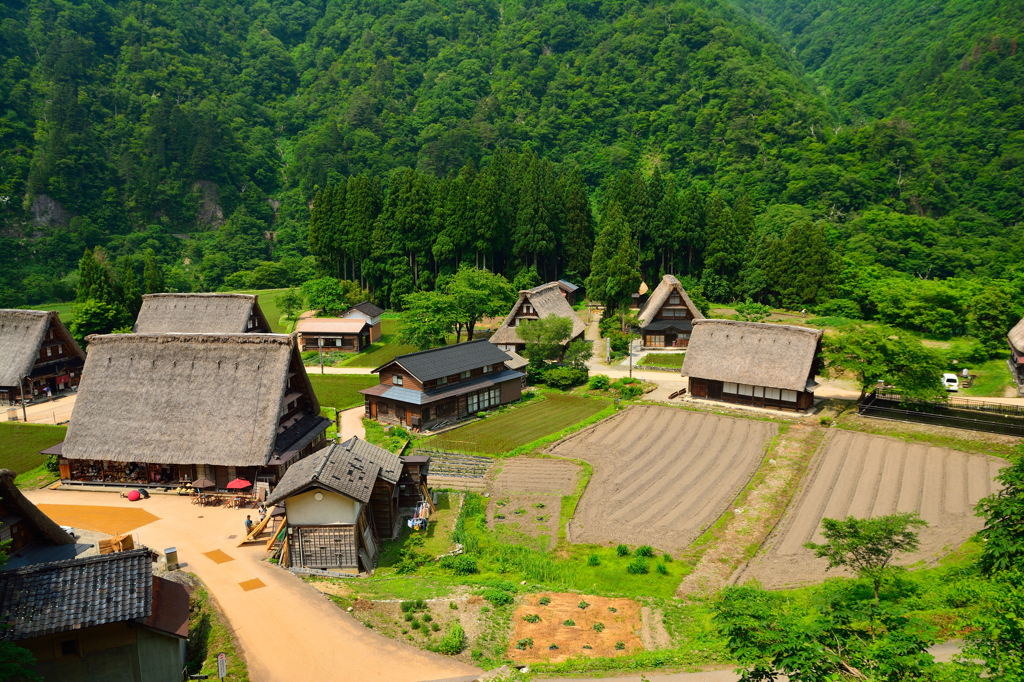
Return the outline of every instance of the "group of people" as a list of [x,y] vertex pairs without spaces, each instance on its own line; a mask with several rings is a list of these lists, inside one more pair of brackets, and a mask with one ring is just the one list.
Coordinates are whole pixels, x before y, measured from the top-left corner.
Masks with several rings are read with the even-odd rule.
[[[253,520],[251,519],[251,515],[247,515],[245,522],[246,537],[251,534],[254,524]],[[261,502],[258,509],[259,517],[259,523],[262,524],[267,514],[267,507]]]

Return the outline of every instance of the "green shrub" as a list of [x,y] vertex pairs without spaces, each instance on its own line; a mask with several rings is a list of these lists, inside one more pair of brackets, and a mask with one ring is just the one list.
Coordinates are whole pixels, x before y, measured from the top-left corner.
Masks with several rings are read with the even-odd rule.
[[458,605],[455,601],[451,601],[449,604],[449,608],[452,610],[456,610],[458,609]]
[[665,553],[663,556],[664,562],[669,563],[673,561],[672,557],[669,553]]
[[513,595],[504,590],[493,588],[486,588],[482,594],[483,598],[496,607],[512,604],[515,601]]
[[563,625],[566,626],[571,627],[575,626],[575,622],[571,619],[566,619],[568,620],[563,621]]
[[430,627],[433,632],[437,632],[441,629],[439,624],[435,622],[432,622],[430,626]]
[[550,598],[545,596],[546,597],[541,597],[539,601],[540,605],[545,606],[549,604],[550,604]]
[[588,388],[595,390],[602,390],[607,389],[610,383],[610,378],[606,375],[599,374],[591,377],[588,382]]
[[627,545],[621,544],[616,547],[616,552],[619,557],[624,557],[629,555],[630,551]]
[[585,369],[579,369],[571,367],[555,367],[546,371],[544,378],[544,382],[551,387],[563,390],[568,390],[574,386],[581,385],[587,382],[588,378],[588,371]]
[[615,644],[615,649],[618,650],[624,650],[625,646],[623,642],[620,641]]
[[645,545],[641,545],[635,550],[635,556],[647,558],[653,557],[653,550],[651,546]]
[[553,644],[553,643],[549,645],[548,649],[551,650],[556,650],[559,648],[557,644]]
[[580,609],[584,610],[589,607],[589,603],[582,599],[578,606],[579,606]]
[[625,400],[634,399],[642,395],[643,391],[642,386],[631,384],[622,387],[619,391],[620,397]]
[[426,605],[425,601],[421,599],[415,601],[415,608],[418,609],[423,609]]
[[426,613],[422,615],[422,620],[429,623],[433,620],[431,615],[432,614]]
[[408,622],[410,622],[414,619],[414,615],[411,613],[406,612],[404,616],[404,620]]
[[600,633],[601,632],[605,629],[605,625],[601,622],[597,622],[593,624],[592,629],[596,632]]
[[529,623],[537,623],[541,621],[540,615],[535,614],[529,614],[525,616],[524,615],[523,620]]
[[447,556],[442,558],[439,562],[439,566],[445,569],[452,570],[455,575],[460,576],[473,574],[478,572],[478,565],[475,558],[465,554],[455,556]]
[[591,650],[594,648],[590,645],[588,644],[584,644],[582,648],[586,650]]
[[646,559],[642,557],[635,557],[627,566],[627,573],[636,575],[648,573],[648,563]]
[[617,613],[617,608],[608,606],[608,611],[612,613]]
[[597,566],[600,564],[600,560],[597,554],[591,554],[588,558],[588,566]]
[[519,639],[515,647],[519,650],[524,650],[524,651],[528,648],[533,648],[533,642],[532,638],[528,638]]
[[486,606],[485,606],[481,608],[481,613],[489,613],[490,611],[490,607]]
[[668,573],[667,566],[662,563],[657,563],[656,568],[657,572],[662,575],[667,575]]
[[421,624],[419,620],[415,619],[413,619],[410,624],[411,628],[414,630],[418,630],[421,626]]
[[463,629],[460,623],[456,622],[451,624],[448,631],[438,642],[434,650],[439,653],[454,656],[461,652],[464,646],[465,634]]
[[407,613],[413,609],[415,605],[413,601],[404,601],[400,603],[400,608],[403,613]]

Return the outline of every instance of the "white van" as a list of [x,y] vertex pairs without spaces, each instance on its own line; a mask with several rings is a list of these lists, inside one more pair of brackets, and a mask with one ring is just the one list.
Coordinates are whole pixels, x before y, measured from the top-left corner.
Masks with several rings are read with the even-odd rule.
[[957,392],[959,388],[959,384],[957,376],[952,373],[944,373],[942,376],[942,383],[946,390],[952,392]]

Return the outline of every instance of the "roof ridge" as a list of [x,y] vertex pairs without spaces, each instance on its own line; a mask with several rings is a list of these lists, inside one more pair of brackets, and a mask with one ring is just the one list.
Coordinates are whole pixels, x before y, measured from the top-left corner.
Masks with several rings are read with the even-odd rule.
[[311,478],[314,481],[319,481],[320,477],[330,460],[335,448],[340,446],[332,443],[329,447],[325,449],[326,451],[324,455],[320,461]]
[[3,574],[21,574],[47,570],[58,569],[98,563],[106,561],[121,560],[136,557],[147,556],[152,553],[149,547],[143,547],[107,554],[101,554],[82,557],[77,557],[55,561],[28,565],[16,568],[4,570]]
[[691,324],[705,324],[709,323],[724,324],[728,324],[732,326],[743,327],[754,329],[763,329],[767,330],[774,329],[790,330],[815,335],[819,335],[823,334],[823,330],[793,325],[746,321],[742,320],[733,320],[718,318],[704,318],[702,319],[694,319]]
[[448,344],[434,348],[417,351],[397,356],[390,362],[393,362],[405,358],[411,357],[433,352],[460,347],[464,347],[476,343],[484,343],[488,342],[487,339],[475,339],[469,341],[452,344]]

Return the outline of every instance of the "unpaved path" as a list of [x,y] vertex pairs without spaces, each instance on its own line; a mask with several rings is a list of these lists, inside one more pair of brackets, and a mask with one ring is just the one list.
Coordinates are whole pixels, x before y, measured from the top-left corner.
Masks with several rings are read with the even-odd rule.
[[[54,399],[52,402],[46,401],[37,403],[24,407],[17,405],[17,421],[23,421],[27,415],[28,423],[58,424],[69,420],[75,404],[77,393],[71,392]],[[6,406],[0,413],[0,421],[7,421],[7,411]]]
[[[180,561],[206,583],[225,613],[244,653],[253,682],[279,682],[292,680],[355,681],[371,680],[411,682],[474,674],[474,667],[392,641],[366,628],[309,585],[290,573],[262,560],[266,555],[263,543],[237,548],[247,510],[194,507],[187,498],[159,495],[134,503],[110,493],[81,492],[57,489],[25,492],[35,504],[90,505],[144,509],[159,519],[132,532],[146,545],[157,550],[176,546]],[[203,554],[218,549],[231,558],[218,564]],[[265,586],[245,591],[239,584],[256,578]]]
[[809,542],[824,543],[820,530],[821,518],[871,517],[901,512],[917,511],[930,525],[920,531],[920,551],[899,558],[899,564],[931,563],[958,546],[984,525],[972,510],[979,499],[999,489],[994,477],[1007,462],[994,457],[970,454],[946,448],[911,443],[887,437],[841,430],[816,458],[797,498],[762,553],[751,562],[739,579],[758,578],[766,587],[780,588],[822,581],[826,576],[827,560],[815,558],[802,544]]
[[775,426],[766,422],[732,418],[659,406],[634,406],[553,446],[553,455],[582,459],[594,465],[594,474],[569,525],[569,538],[574,542],[645,544],[674,553],[687,546],[719,517],[726,507],[738,494],[760,463]]
[[358,407],[345,410],[340,413],[341,429],[340,437],[343,442],[357,435],[360,439],[365,439],[365,428],[362,422],[365,413],[365,409],[362,405]]

